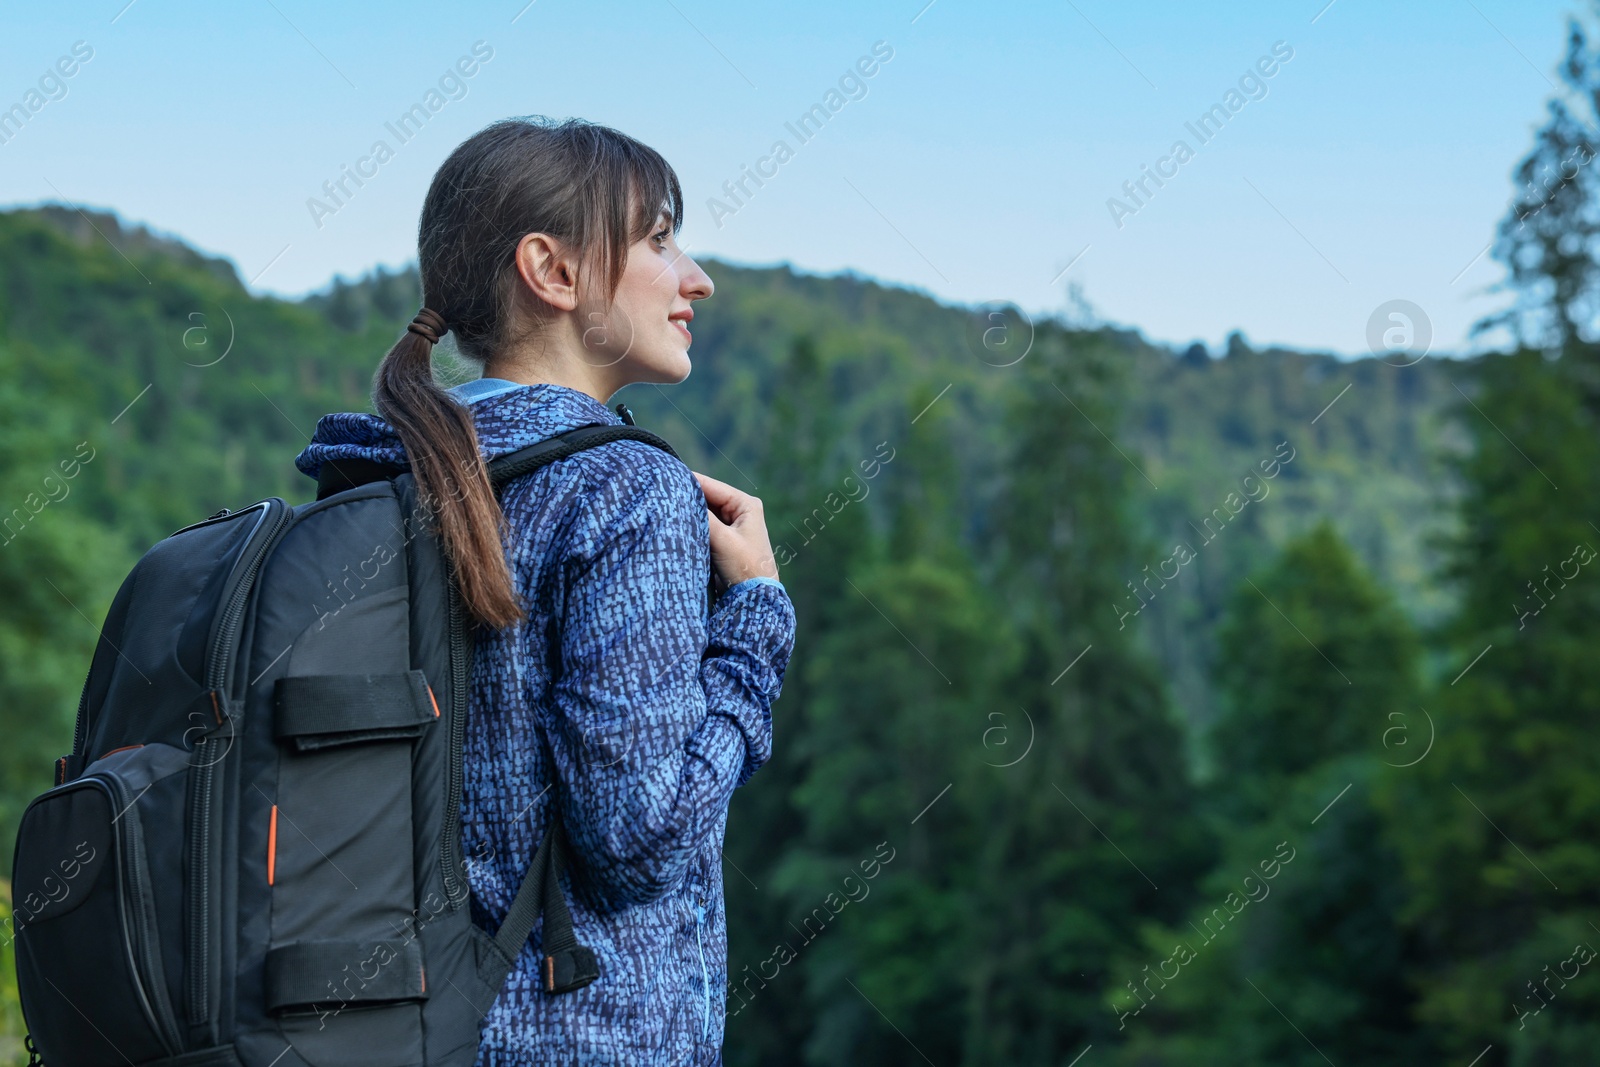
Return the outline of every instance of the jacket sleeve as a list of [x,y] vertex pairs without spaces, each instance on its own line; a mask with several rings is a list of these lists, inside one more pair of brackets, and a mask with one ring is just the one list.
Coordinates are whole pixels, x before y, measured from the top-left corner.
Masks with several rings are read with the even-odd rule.
[[556,775],[556,799],[569,840],[597,891],[612,905],[649,902],[682,885],[692,859],[720,825],[734,790],[768,759],[771,747],[771,703],[777,698],[794,640],[794,609],[781,585],[748,581],[728,590],[707,619],[708,523],[703,495],[687,466],[648,446],[629,443],[588,452],[591,483],[584,492],[584,505],[562,540],[557,645],[546,734]]

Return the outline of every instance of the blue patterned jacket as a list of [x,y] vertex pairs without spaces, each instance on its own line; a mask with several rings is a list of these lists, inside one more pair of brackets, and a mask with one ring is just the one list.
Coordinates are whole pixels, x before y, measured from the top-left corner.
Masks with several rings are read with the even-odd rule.
[[[727,980],[721,851],[730,796],[771,754],[771,715],[793,644],[796,616],[782,585],[770,579],[751,579],[724,592],[708,616],[709,532],[704,497],[688,466],[643,442],[618,440],[517,478],[501,497],[511,531],[510,560],[518,593],[530,611],[524,623],[477,641],[464,752],[463,836],[474,920],[491,932],[505,915],[546,825],[559,812],[574,854],[567,890],[577,938],[597,954],[601,978],[571,994],[545,995],[537,985],[537,928],[486,1018],[478,1060],[480,1067],[588,1064],[720,1064]],[[571,388],[483,379],[456,390],[471,406],[486,459],[581,425],[622,422],[598,400]],[[342,413],[325,416],[296,466],[313,477],[325,459],[359,457],[382,462],[404,461],[397,435],[373,414]]]

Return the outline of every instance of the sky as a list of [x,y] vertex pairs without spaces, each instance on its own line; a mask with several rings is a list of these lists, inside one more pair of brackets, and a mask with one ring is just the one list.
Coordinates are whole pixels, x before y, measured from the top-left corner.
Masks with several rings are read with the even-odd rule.
[[[291,297],[415,257],[417,213],[434,170],[454,146],[490,121],[510,115],[577,116],[612,126],[658,149],[679,174],[687,202],[680,242],[693,255],[828,274],[849,270],[958,304],[1009,303],[1032,315],[1092,315],[1177,346],[1200,340],[1216,351],[1234,329],[1251,343],[1367,355],[1372,321],[1399,299],[1435,353],[1468,353],[1496,340],[1468,336],[1472,322],[1505,305],[1502,267],[1485,251],[1514,191],[1510,175],[1544,117],[1569,19],[1587,9],[1543,0],[1338,0],[980,3],[962,0],[786,4],[685,0],[334,4],[309,0],[111,0],[10,7],[0,37],[0,107],[44,101],[0,146],[0,207],[62,201],[108,210],[233,261],[253,291]],[[323,190],[349,167],[368,175],[333,199]],[[390,127],[416,103],[429,115],[399,137]],[[827,119],[797,127],[814,104]]]

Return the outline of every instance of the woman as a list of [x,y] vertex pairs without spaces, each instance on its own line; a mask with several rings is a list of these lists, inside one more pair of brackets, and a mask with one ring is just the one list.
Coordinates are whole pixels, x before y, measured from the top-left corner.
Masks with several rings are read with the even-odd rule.
[[[298,464],[310,473],[329,458],[408,462],[429,498],[468,608],[479,623],[466,738],[462,820],[474,922],[496,930],[546,829],[561,818],[573,854],[567,893],[578,940],[597,955],[601,978],[571,993],[546,995],[537,982],[537,928],[485,1020],[480,1065],[720,1063],[727,979],[721,851],[729,799],[771,753],[770,703],[777,697],[793,643],[794,611],[778,577],[759,501],[640,441],[612,441],[515,479],[495,501],[483,462],[579,425],[620,423],[604,402],[627,383],[676,383],[688,376],[692,304],[713,294],[711,279],[675,245],[683,204],[678,178],[657,152],[603,125],[518,119],[497,122],[461,144],[441,166],[427,194],[418,233],[424,308],[377,370],[376,416],[349,413],[325,417]],[[447,330],[484,377],[446,393],[431,378],[431,347]],[[721,595],[708,613],[706,591],[712,567]]]

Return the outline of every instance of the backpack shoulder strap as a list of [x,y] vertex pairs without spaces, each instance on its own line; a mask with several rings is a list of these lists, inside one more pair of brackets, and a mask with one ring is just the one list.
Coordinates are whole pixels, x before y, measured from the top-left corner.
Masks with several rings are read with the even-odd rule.
[[[598,977],[597,961],[591,949],[577,942],[568,907],[559,884],[559,875],[570,867],[564,831],[557,815],[546,832],[494,941],[507,960],[514,960],[537,922],[543,918],[542,952],[538,980],[545,993],[560,994],[580,988]],[[663,438],[629,423],[622,425],[593,425],[578,427],[496,459],[489,464],[489,476],[496,491],[518,477],[578,452],[617,440],[638,440],[657,447],[678,459],[676,451]]]
[[[516,477],[581,451],[616,440],[639,440],[652,445],[677,458],[677,454],[670,444],[657,435],[633,425],[590,425],[576,428],[495,459],[488,464],[491,482],[497,490]],[[409,471],[409,466],[386,464],[359,458],[325,460],[319,471],[316,499],[320,500],[356,486],[397,477]]]
[[677,458],[677,454],[670,444],[656,434],[633,425],[590,425],[576,428],[511,453],[498,457],[488,464],[491,481],[497,490],[515,478],[578,452],[617,440],[638,440],[654,446]]
[[569,992],[588,984],[600,976],[594,951],[577,942],[567,904],[560,887],[558,875],[568,867],[565,833],[557,816],[542,839],[528,871],[495,937],[495,945],[508,962],[515,960],[536,923],[544,918],[538,981],[544,992],[554,994]]
[[373,482],[394,478],[408,471],[409,467],[382,463],[360,458],[332,459],[323,462],[318,472],[316,500],[321,500],[348,489]]

